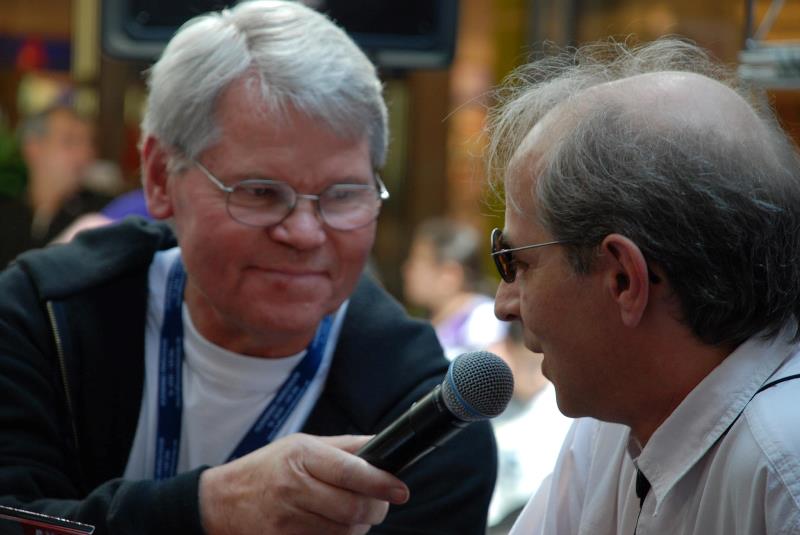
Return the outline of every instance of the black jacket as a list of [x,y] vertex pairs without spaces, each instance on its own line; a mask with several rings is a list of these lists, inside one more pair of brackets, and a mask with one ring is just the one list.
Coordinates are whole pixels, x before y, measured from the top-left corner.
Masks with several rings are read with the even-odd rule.
[[[113,226],[84,233],[73,243],[25,253],[0,276],[0,503],[56,515],[96,525],[98,534],[202,533],[197,497],[200,468],[163,481],[129,481],[122,478],[138,421],[144,377],[144,339],[148,268],[155,251],[175,246],[174,237],[164,225],[131,220]],[[318,435],[376,433],[442,380],[447,364],[431,327],[407,317],[399,305],[365,276],[352,296],[324,391],[302,431]],[[411,500],[403,506],[392,506],[385,522],[373,533],[483,533],[496,471],[496,451],[490,427],[485,422],[473,425],[402,475],[411,488]]]

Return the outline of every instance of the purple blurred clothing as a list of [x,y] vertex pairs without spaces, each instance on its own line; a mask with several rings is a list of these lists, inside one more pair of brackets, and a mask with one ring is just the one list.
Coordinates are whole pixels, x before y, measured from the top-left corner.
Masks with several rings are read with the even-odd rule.
[[101,213],[105,216],[113,220],[118,220],[130,215],[137,215],[147,218],[151,218],[146,205],[144,194],[142,189],[137,189],[119,196],[109,203],[102,209]]

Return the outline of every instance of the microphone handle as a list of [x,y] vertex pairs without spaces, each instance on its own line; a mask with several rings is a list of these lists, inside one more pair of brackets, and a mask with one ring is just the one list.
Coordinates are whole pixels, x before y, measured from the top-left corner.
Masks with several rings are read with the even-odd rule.
[[356,455],[366,460],[372,465],[396,475],[404,470],[445,442],[470,423],[456,418],[445,405],[442,398],[441,385],[437,385],[432,391],[411,406],[406,412],[357,451]]

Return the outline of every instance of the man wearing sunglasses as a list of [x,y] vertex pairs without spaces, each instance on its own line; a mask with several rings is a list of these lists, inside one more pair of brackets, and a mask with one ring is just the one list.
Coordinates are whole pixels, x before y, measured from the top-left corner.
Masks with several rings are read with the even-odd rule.
[[543,354],[542,372],[554,383],[560,411],[577,419],[565,441],[556,467],[518,519],[512,534],[726,534],[799,533],[800,527],[800,356],[798,349],[800,305],[800,167],[796,150],[770,113],[700,49],[681,40],[665,39],[638,47],[606,42],[543,59],[519,70],[492,116],[489,166],[502,180],[506,199],[505,228],[491,232],[491,253],[502,279],[496,295],[496,314],[502,319],[522,322],[526,347]]
[[398,477],[371,466],[352,453],[378,432],[439,383],[448,365],[431,327],[406,317],[401,307],[362,272],[373,243],[379,211],[389,194],[376,171],[385,162],[387,113],[374,67],[352,41],[324,16],[296,2],[257,1],[194,19],[178,32],[150,72],[148,109],[144,118],[141,153],[144,188],[150,213],[172,226],[136,220],[83,234],[73,243],[23,255],[0,279],[0,503],[62,516],[98,526],[96,533],[266,534],[483,533],[496,470],[494,442],[487,423],[473,426]]

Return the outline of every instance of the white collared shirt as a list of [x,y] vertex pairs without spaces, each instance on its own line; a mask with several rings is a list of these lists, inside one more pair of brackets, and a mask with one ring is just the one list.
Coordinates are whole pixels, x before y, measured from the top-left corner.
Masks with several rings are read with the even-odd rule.
[[[755,336],[740,346],[709,374],[658,428],[642,450],[626,426],[585,418],[577,419],[566,438],[553,474],[545,481],[519,517],[510,535],[537,534],[636,535],[800,534],[800,379],[787,381],[754,395],[762,385],[774,379],[800,373],[800,348],[785,333],[770,341]],[[635,488],[637,466],[652,484],[641,510]],[[741,412],[741,416],[725,435],[726,430]]]

